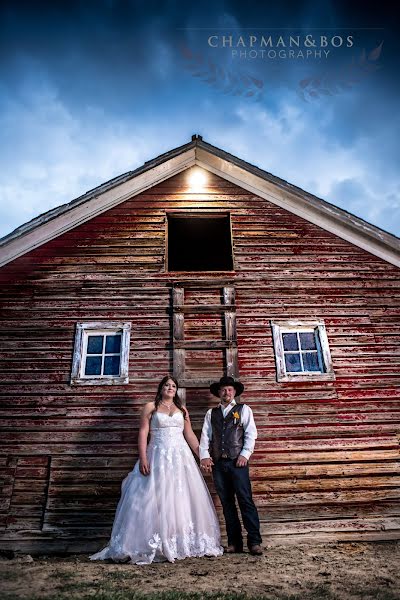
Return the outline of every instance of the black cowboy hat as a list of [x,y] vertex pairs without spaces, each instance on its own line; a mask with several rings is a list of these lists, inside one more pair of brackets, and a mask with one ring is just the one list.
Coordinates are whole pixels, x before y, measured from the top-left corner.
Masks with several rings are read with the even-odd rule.
[[235,381],[232,377],[228,376],[223,376],[219,381],[214,383],[210,385],[210,391],[214,396],[219,397],[219,389],[224,386],[232,386],[235,388],[237,396],[240,396],[244,390],[244,387],[242,383]]

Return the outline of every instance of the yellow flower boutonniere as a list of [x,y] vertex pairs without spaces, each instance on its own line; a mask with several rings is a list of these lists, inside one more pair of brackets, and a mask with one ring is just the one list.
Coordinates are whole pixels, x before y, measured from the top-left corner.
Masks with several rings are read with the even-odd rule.
[[234,422],[235,426],[240,418],[240,416],[238,412],[238,411],[235,411],[233,414]]

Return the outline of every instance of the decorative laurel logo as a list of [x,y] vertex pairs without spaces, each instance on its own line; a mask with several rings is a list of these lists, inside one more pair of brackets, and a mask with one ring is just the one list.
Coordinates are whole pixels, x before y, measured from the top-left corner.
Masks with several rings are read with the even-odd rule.
[[311,100],[316,100],[324,96],[333,96],[350,90],[359,83],[366,77],[377,71],[381,66],[378,62],[383,46],[383,41],[378,46],[367,54],[364,48],[359,57],[353,58],[350,64],[346,64],[341,68],[334,70],[327,71],[318,76],[314,76],[303,79],[299,82],[299,88],[297,92],[301,99],[307,102]]
[[[378,62],[382,51],[383,41],[378,46],[368,53],[363,49],[358,57],[353,57],[352,61],[346,64],[303,79],[298,84],[297,93],[302,100],[306,102],[314,101],[325,97],[332,96],[347,92],[364,79],[382,67]],[[266,81],[242,70],[233,70],[219,65],[201,54],[184,47],[181,52],[185,62],[185,67],[192,75],[219,92],[228,95],[239,96],[257,101],[262,101],[265,95],[266,87]]]
[[242,71],[235,72],[214,63],[211,59],[207,59],[199,53],[195,53],[186,47],[182,49],[182,54],[186,62],[186,68],[191,72],[192,76],[198,78],[209,86],[213,87],[223,94],[246,97],[258,101],[263,98],[264,81]]

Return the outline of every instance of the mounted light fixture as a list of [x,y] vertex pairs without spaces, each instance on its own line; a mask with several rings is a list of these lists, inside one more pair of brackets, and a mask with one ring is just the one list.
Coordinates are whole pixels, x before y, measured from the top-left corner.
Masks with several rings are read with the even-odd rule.
[[203,193],[207,182],[207,178],[206,173],[201,168],[196,168],[191,170],[188,180],[189,184],[189,191],[195,193]]

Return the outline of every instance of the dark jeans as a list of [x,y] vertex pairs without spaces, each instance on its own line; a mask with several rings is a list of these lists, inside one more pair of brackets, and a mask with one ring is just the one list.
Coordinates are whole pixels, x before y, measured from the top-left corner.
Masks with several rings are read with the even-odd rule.
[[243,467],[236,467],[236,460],[226,459],[219,459],[213,467],[213,477],[216,491],[221,501],[225,518],[228,541],[228,545],[234,545],[239,548],[243,546],[242,532],[235,501],[235,496],[237,498],[242,518],[243,524],[247,532],[247,542],[249,547],[261,543],[260,527],[258,514],[252,498],[251,485],[249,475],[249,466]]

